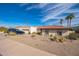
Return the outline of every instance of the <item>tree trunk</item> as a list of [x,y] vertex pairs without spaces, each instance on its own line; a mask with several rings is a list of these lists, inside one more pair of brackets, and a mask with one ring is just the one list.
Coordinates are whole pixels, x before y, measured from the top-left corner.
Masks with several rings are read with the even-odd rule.
[[71,27],[71,18],[70,20],[70,29]]
[[69,20],[67,20],[67,28],[69,28]]

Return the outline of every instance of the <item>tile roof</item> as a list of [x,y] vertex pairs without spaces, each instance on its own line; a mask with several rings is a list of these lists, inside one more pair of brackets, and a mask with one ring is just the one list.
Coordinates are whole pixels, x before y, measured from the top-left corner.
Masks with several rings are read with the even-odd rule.
[[65,27],[63,26],[39,26],[36,28],[41,29],[61,29]]
[[[63,26],[32,26],[35,27],[38,29],[62,29],[66,27]],[[15,28],[24,28],[29,29],[31,27],[25,26],[18,26]]]

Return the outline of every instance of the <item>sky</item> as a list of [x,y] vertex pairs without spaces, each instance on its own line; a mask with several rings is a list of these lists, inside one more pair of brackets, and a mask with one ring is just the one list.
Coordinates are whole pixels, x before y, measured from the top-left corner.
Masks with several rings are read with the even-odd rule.
[[51,26],[60,25],[59,20],[60,22],[60,18],[61,19],[65,20],[63,22],[63,26],[65,26],[67,25],[66,21],[67,22],[65,19],[65,17],[71,13],[74,13],[75,17],[72,21],[72,26],[74,26],[79,25],[79,4],[77,3],[69,3],[71,4],[67,3],[0,3],[0,26],[10,27],[23,26]]

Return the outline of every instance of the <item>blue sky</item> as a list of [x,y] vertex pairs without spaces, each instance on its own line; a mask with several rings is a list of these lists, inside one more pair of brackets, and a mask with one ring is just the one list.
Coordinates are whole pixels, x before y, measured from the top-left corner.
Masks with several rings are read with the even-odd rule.
[[60,4],[62,3],[3,3],[1,4],[0,2],[0,26],[14,27],[17,26],[41,26],[56,25],[60,25],[59,22],[60,19],[64,19],[63,24],[65,26],[66,26],[66,22],[65,17],[70,13],[74,13],[75,17],[72,21],[72,26],[74,26],[79,25],[79,4],[75,3],[77,4],[73,3],[69,3],[71,4],[66,3]]

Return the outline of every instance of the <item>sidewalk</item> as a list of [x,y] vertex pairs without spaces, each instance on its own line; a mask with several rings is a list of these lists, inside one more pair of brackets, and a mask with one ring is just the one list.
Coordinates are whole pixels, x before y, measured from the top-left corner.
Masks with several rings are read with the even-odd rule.
[[15,41],[11,40],[6,38],[7,39],[0,40],[0,53],[4,56],[56,56],[56,55],[43,51],[29,46]]

